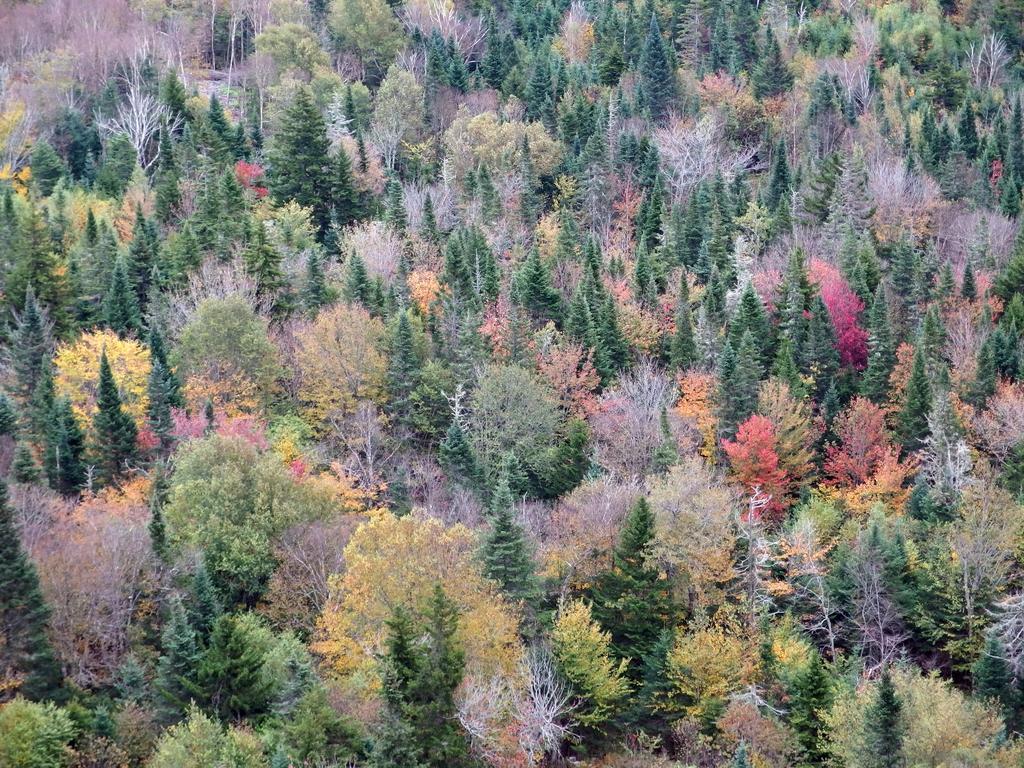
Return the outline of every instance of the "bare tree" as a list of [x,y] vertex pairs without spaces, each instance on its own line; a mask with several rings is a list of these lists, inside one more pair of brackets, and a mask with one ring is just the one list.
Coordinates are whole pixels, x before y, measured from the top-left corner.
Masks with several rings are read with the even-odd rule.
[[831,545],[821,544],[814,520],[809,517],[801,517],[785,534],[781,543],[788,581],[793,591],[793,596],[806,610],[801,611],[800,617],[807,631],[824,642],[828,648],[830,657],[835,658],[838,630],[833,619],[836,609],[827,580],[828,573],[826,557]]
[[852,559],[849,568],[849,575],[854,587],[853,612],[851,619],[859,634],[861,656],[864,661],[866,674],[871,676],[894,661],[906,637],[899,612],[891,598],[885,583],[884,556],[870,531],[863,531],[856,542]]
[[967,54],[973,85],[977,88],[987,90],[1002,81],[1005,69],[1011,58],[1005,43],[999,34],[993,32],[984,36],[980,42],[972,42],[968,47]]
[[565,741],[573,737],[570,720],[573,707],[571,694],[558,675],[550,652],[543,648],[534,648],[526,653],[521,663],[521,673],[526,682],[525,687],[514,700],[514,717],[519,726],[519,745],[529,765],[537,765],[544,756],[555,754]]
[[734,149],[729,146],[725,136],[725,128],[720,117],[714,114],[706,114],[695,121],[676,115],[671,116],[666,125],[657,129],[654,137],[671,184],[673,201],[678,202],[686,197],[695,186],[720,171],[727,180],[747,168],[757,151],[757,146],[749,145]]

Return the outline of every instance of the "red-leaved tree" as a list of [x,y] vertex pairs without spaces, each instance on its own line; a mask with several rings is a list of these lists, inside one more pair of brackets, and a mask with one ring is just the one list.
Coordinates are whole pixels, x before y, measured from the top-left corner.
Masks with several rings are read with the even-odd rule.
[[770,499],[761,512],[762,517],[778,521],[788,505],[787,495],[791,479],[779,465],[779,456],[776,449],[776,435],[774,426],[768,418],[759,414],[753,414],[739,426],[735,440],[723,440],[723,448],[728,456],[734,473],[739,481],[749,490],[758,489]]

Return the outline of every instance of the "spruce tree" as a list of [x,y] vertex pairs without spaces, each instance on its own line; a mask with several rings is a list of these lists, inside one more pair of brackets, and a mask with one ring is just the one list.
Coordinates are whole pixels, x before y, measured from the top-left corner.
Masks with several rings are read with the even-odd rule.
[[883,672],[876,688],[874,700],[869,706],[865,716],[867,735],[867,752],[865,764],[871,768],[902,768],[905,764],[903,753],[902,703],[897,694],[888,667]]
[[333,177],[329,155],[329,143],[324,120],[307,87],[300,87],[291,103],[285,109],[271,149],[270,191],[280,204],[292,200],[311,209],[313,221],[321,238],[327,233],[331,217]]
[[928,415],[931,409],[932,393],[925,366],[925,359],[920,343],[915,352],[910,377],[905,388],[904,404],[898,416],[899,433],[904,449],[910,451],[921,447],[928,434]]
[[829,745],[829,727],[827,716],[833,702],[832,682],[819,654],[812,652],[811,660],[805,669],[794,679],[789,708],[789,724],[795,732],[799,749],[800,766],[812,767],[826,764],[830,756]]
[[598,577],[591,591],[594,617],[605,631],[611,633],[612,649],[618,658],[631,660],[628,670],[632,679],[640,679],[644,662],[653,652],[663,630],[670,626],[674,614],[669,583],[650,560],[650,548],[653,542],[655,518],[647,500],[641,497],[632,507],[623,524],[618,543],[613,551],[611,568]]
[[167,561],[169,550],[166,531],[166,525],[163,515],[163,511],[169,492],[169,484],[166,465],[162,462],[158,462],[154,468],[148,503],[150,512],[150,520],[148,524],[148,531],[153,552],[162,561]]
[[868,322],[868,360],[861,384],[861,394],[877,404],[885,403],[888,397],[890,377],[896,362],[891,329],[889,324],[887,303],[883,284],[878,284],[869,313]]
[[389,399],[388,408],[395,421],[396,426],[407,430],[412,428],[413,406],[411,397],[419,383],[422,364],[416,346],[413,330],[408,311],[403,311],[399,315],[393,329],[390,341],[390,355],[386,381]]
[[639,64],[640,81],[644,102],[654,119],[659,119],[667,112],[675,92],[675,77],[672,64],[666,49],[656,15],[652,12],[646,38]]
[[282,266],[283,256],[268,239],[264,223],[257,221],[253,225],[249,242],[243,254],[243,260],[247,273],[255,280],[257,293],[260,298],[271,301],[279,313],[284,308],[281,299],[280,294],[287,285],[287,280]]
[[147,383],[147,394],[146,421],[148,429],[159,442],[160,453],[167,454],[173,443],[173,432],[174,426],[171,409],[173,404],[174,390],[170,373],[159,360],[153,360]]
[[315,249],[310,249],[307,259],[306,266],[305,284],[302,293],[302,302],[307,312],[312,316],[316,314],[320,308],[330,302],[330,295],[323,269],[321,257]]
[[10,399],[5,392],[0,391],[0,437],[7,436],[15,436],[17,429],[17,415],[14,407]]
[[49,612],[44,600],[35,568],[23,549],[8,498],[6,485],[0,482],[0,639],[0,678],[14,683],[16,692],[32,700],[63,698],[61,672],[46,633]]
[[537,249],[533,248],[516,274],[515,279],[516,296],[519,304],[533,316],[534,320],[540,322],[552,319],[557,324],[562,323],[562,298],[551,282],[550,274],[541,259]]
[[96,439],[93,447],[96,458],[97,469],[102,483],[115,483],[127,463],[137,456],[137,428],[130,414],[123,410],[119,392],[105,350],[101,354],[99,377],[97,388],[97,411],[92,422]]
[[771,27],[767,27],[765,38],[765,44],[751,78],[755,98],[762,99],[772,97],[786,92],[793,87],[794,77],[782,53]]
[[264,674],[265,653],[241,617],[235,614],[224,614],[217,619],[210,637],[209,646],[198,667],[197,683],[202,696],[210,709],[223,719],[230,721],[261,714],[269,707],[272,681]]
[[111,280],[104,299],[104,320],[107,326],[121,337],[137,336],[140,332],[141,320],[135,288],[131,280],[125,258],[118,257],[111,275]]
[[34,289],[30,286],[26,291],[23,309],[15,315],[15,326],[10,339],[9,355],[13,378],[12,394],[25,406],[29,403],[43,374],[43,369],[51,354],[53,344],[45,312],[39,305],[35,297]]
[[33,484],[38,481],[42,473],[29,445],[24,442],[19,442],[16,446],[10,470],[13,481],[22,484]]
[[971,669],[974,694],[981,699],[996,702],[1003,714],[1008,728],[1012,726],[1012,722],[1019,698],[1014,681],[1013,671],[1006,657],[1006,649],[995,630],[987,634],[984,646],[978,658]]
[[338,150],[337,155],[333,163],[333,180],[331,192],[331,201],[333,209],[333,224],[338,227],[346,227],[359,217],[360,209],[359,195],[355,187],[351,160],[343,147]]
[[534,566],[525,532],[513,516],[512,494],[509,485],[509,471],[506,465],[499,478],[498,485],[493,494],[489,509],[490,527],[485,535],[481,554],[484,575],[499,585],[500,589],[513,601],[522,602],[528,609],[535,608],[539,595]]
[[457,419],[453,419],[439,447],[439,463],[449,478],[461,483],[471,489],[476,488],[480,481],[480,470],[474,453]]
[[165,122],[160,131],[155,188],[156,197],[155,210],[157,219],[165,225],[171,222],[180,204],[181,195],[179,185],[180,179],[172,141]]
[[670,350],[670,358],[672,366],[681,370],[691,367],[698,359],[696,344],[694,339],[692,315],[689,304],[689,292],[686,273],[684,269],[681,279],[680,292],[675,317],[675,330],[672,338]]
[[86,467],[84,462],[85,446],[85,438],[67,398],[61,398],[50,405],[46,429],[43,433],[44,439],[43,465],[50,487],[63,494],[70,495],[77,493],[86,482]]
[[218,620],[224,612],[223,604],[217,589],[204,562],[200,561],[192,576],[190,588],[190,599],[187,605],[187,614],[189,622],[196,634],[197,641],[200,646],[207,646]]
[[201,655],[197,644],[195,632],[189,622],[181,600],[177,597],[172,597],[170,605],[170,614],[161,634],[161,654],[158,660],[155,688],[162,702],[161,710],[172,719],[176,719],[187,710],[191,701],[198,697],[199,690],[197,679]]

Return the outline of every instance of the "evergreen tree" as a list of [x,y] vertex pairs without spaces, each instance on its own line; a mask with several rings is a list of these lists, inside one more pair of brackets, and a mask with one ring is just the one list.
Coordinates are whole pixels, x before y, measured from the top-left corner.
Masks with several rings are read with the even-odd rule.
[[342,295],[347,302],[361,304],[365,307],[369,308],[372,296],[372,288],[364,260],[356,252],[352,252],[346,263],[346,272]]
[[419,383],[422,363],[416,347],[412,326],[408,311],[402,311],[394,327],[390,342],[390,356],[386,382],[389,399],[389,410],[395,421],[396,426],[407,430],[412,428],[413,409],[412,395]]
[[45,364],[49,359],[52,351],[52,341],[45,312],[39,305],[35,297],[35,291],[30,285],[26,291],[23,310],[15,315],[15,326],[10,339],[9,353],[13,379],[12,394],[24,405],[29,403],[39,383]]
[[141,320],[135,288],[132,284],[124,258],[118,257],[111,275],[111,282],[104,298],[104,319],[107,326],[120,336],[136,336],[140,333]]
[[866,716],[868,747],[865,765],[871,768],[902,768],[905,764],[903,757],[902,703],[895,690],[889,670],[885,668],[877,685],[874,700],[869,707]]
[[883,285],[880,283],[876,289],[868,319],[868,360],[861,384],[861,394],[877,404],[885,403],[888,397],[890,376],[895,365],[896,359],[891,330],[888,318],[888,309]]
[[669,108],[675,92],[675,77],[672,64],[666,50],[656,15],[652,12],[647,35],[641,56],[639,69],[640,81],[644,102],[653,117],[657,119],[663,116]]
[[271,300],[278,311],[282,311],[283,307],[280,295],[287,285],[287,280],[282,267],[283,255],[269,242],[264,224],[258,221],[253,224],[251,237],[242,257],[248,274],[255,280],[257,293],[261,298]]
[[14,407],[6,393],[0,391],[0,437],[5,436],[15,436],[17,429],[17,416]]
[[747,746],[745,741],[741,741],[738,747],[731,763],[731,768],[752,768],[752,764],[750,760]]
[[1011,726],[1019,697],[1016,688],[1012,669],[1006,657],[1006,649],[996,632],[992,631],[987,634],[985,644],[978,658],[971,669],[974,694],[979,698],[996,702],[1003,713],[1008,727]]
[[189,622],[196,634],[197,641],[201,647],[208,644],[218,620],[223,613],[223,604],[205,563],[201,561],[197,566],[192,576],[190,590],[191,595],[187,607],[187,614]]
[[148,531],[153,552],[162,561],[167,561],[169,551],[166,532],[166,525],[163,515],[163,509],[166,503],[169,492],[169,484],[166,465],[162,462],[158,462],[153,470],[153,477],[149,497],[150,520],[148,526]]
[[485,535],[482,552],[483,570],[484,575],[498,584],[504,594],[514,601],[521,602],[528,608],[535,608],[539,595],[534,566],[525,532],[513,516],[512,496],[509,484],[509,467],[504,466],[492,498],[489,510],[490,528]]
[[85,438],[67,398],[62,398],[51,404],[44,434],[44,448],[43,465],[50,487],[66,495],[74,494],[86,483],[86,468],[84,463],[85,445]]
[[765,44],[751,78],[755,98],[762,99],[776,96],[792,89],[794,77],[782,54],[781,49],[775,37],[771,27],[767,27],[765,38]]
[[159,140],[159,145],[155,183],[155,192],[156,196],[155,209],[157,219],[164,224],[170,223],[180,204],[180,179],[173,146],[166,122],[161,128]]
[[686,273],[684,269],[681,279],[680,291],[675,318],[675,331],[672,338],[670,353],[671,364],[676,368],[682,370],[691,367],[698,359],[696,344],[694,339],[692,317],[689,302],[689,292]]
[[120,395],[105,350],[101,354],[99,377],[97,388],[97,411],[93,421],[96,440],[93,447],[100,479],[106,483],[115,482],[128,462],[137,456],[137,428],[130,414],[123,410]]
[[14,482],[22,484],[32,484],[38,481],[42,473],[29,445],[20,441],[16,446],[11,466],[11,475]]
[[4,681],[14,682],[17,692],[31,700],[63,698],[61,671],[46,633],[49,612],[44,600],[35,568],[22,547],[20,538],[8,500],[7,487],[0,481],[0,639],[0,676]]
[[171,409],[174,401],[174,386],[172,382],[172,375],[159,360],[153,360],[147,383],[147,394],[148,398],[146,412],[147,429],[159,440],[159,450],[164,454],[168,453],[173,443],[173,432],[174,426]]
[[818,766],[827,764],[830,756],[828,735],[829,727],[827,716],[833,702],[832,682],[819,654],[813,652],[810,663],[794,680],[789,709],[789,724],[796,733],[801,766]]
[[904,404],[898,416],[899,433],[905,450],[914,450],[922,445],[928,434],[928,415],[931,409],[932,393],[925,366],[925,359],[921,345],[919,344],[914,355],[911,374],[906,386]]
[[763,373],[760,354],[750,332],[746,331],[743,336],[738,348],[734,348],[731,342],[727,340],[720,359],[719,370],[719,393],[720,427],[724,436],[732,438],[736,429],[756,408],[758,393]]
[[478,486],[480,479],[480,470],[474,453],[457,419],[453,419],[440,445],[438,459],[442,468],[450,478],[464,484],[471,489]]
[[48,141],[39,140],[34,143],[30,159],[30,163],[32,178],[32,185],[41,197],[49,197],[60,179],[66,171],[63,161]]
[[562,298],[552,284],[548,270],[540,258],[538,250],[533,248],[515,276],[516,297],[520,305],[530,313],[536,321],[554,320],[559,325],[562,319]]
[[771,212],[777,211],[781,204],[788,201],[792,190],[792,182],[785,141],[781,138],[775,148],[768,184],[764,196],[764,205]]
[[265,654],[240,616],[235,614],[224,614],[217,619],[210,638],[209,648],[203,656],[198,668],[197,681],[200,692],[211,710],[227,721],[264,713],[270,704],[271,682],[264,673]]
[[303,305],[310,315],[315,315],[320,308],[329,303],[330,299],[329,291],[323,269],[321,258],[315,249],[310,249],[307,259],[305,282],[302,294]]
[[339,149],[333,164],[333,185],[331,191],[331,198],[333,209],[333,224],[337,227],[345,227],[357,219],[360,213],[360,201],[353,177],[351,161],[343,147]]
[[275,199],[282,203],[292,200],[312,209],[312,217],[321,238],[327,233],[331,217],[333,176],[328,152],[329,146],[325,123],[307,87],[300,87],[284,112],[271,149],[270,189]]
[[197,645],[195,633],[187,618],[181,599],[173,597],[170,604],[170,614],[161,634],[161,654],[158,660],[155,688],[162,701],[162,708],[166,714],[175,719],[184,713],[199,692],[197,677],[201,656]]
[[403,608],[397,608],[388,624],[389,636],[386,653],[382,663],[382,695],[384,706],[384,724],[376,739],[369,764],[375,768],[468,768],[472,763],[468,753],[468,741],[456,715],[455,690],[462,680],[465,658],[455,636],[458,625],[458,609],[437,585],[424,615],[424,642],[417,642],[417,630]]
[[639,679],[643,669],[643,663],[653,652],[663,630],[670,626],[673,613],[670,585],[650,559],[650,549],[654,535],[654,515],[646,499],[641,497],[631,509],[624,522],[619,541],[612,554],[612,567],[599,576],[592,590],[593,614],[600,626],[611,634],[613,652],[621,659],[630,659],[629,674],[634,679]]

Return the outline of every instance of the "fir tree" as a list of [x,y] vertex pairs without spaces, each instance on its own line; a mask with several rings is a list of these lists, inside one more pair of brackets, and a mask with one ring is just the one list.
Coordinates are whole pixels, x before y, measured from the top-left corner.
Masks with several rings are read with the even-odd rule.
[[162,701],[162,710],[172,718],[178,718],[198,695],[197,675],[201,656],[197,645],[195,633],[187,618],[181,599],[173,597],[170,604],[170,614],[161,634],[161,654],[158,660],[155,688]]
[[282,266],[283,256],[268,240],[263,223],[256,221],[253,226],[251,237],[242,257],[248,274],[255,280],[257,294],[262,298],[272,300],[276,308],[281,309],[280,293],[288,285]]
[[888,309],[883,285],[880,283],[876,289],[873,301],[869,312],[868,325],[868,360],[861,384],[861,394],[877,404],[884,403],[888,397],[890,377],[896,361],[891,330],[888,318]]
[[125,467],[137,454],[137,428],[130,414],[123,410],[120,395],[104,349],[101,355],[99,376],[97,388],[97,411],[92,422],[96,438],[94,449],[98,471],[101,480],[106,483],[115,482]]
[[765,44],[751,78],[755,97],[761,99],[777,96],[791,89],[794,81],[794,77],[782,55],[781,49],[773,33],[772,28],[768,26],[765,36]]
[[270,703],[270,687],[272,683],[263,672],[265,657],[263,650],[257,644],[251,632],[239,616],[234,614],[224,614],[217,620],[210,638],[209,648],[203,656],[198,668],[197,681],[199,689],[210,708],[225,720],[235,720],[265,712]]
[[512,494],[509,485],[509,468],[505,466],[499,478],[498,485],[493,494],[489,508],[490,528],[485,535],[482,552],[483,570],[484,575],[498,584],[503,593],[514,601],[521,602],[528,608],[535,608],[539,595],[534,566],[525,532],[513,516]]
[[151,367],[150,374],[147,381],[147,394],[148,398],[146,412],[147,428],[159,440],[159,448],[162,453],[167,454],[173,443],[173,433],[174,425],[171,409],[174,402],[174,385],[172,381],[172,375],[159,360],[153,360]]
[[471,489],[477,487],[480,480],[480,472],[475,455],[457,419],[453,419],[439,448],[439,463],[449,477],[464,484]]
[[197,566],[192,576],[190,589],[191,597],[187,606],[187,614],[189,622],[196,634],[197,642],[202,646],[207,645],[219,618],[223,613],[223,604],[205,563],[201,561]]
[[75,494],[86,483],[86,468],[84,463],[85,445],[85,438],[67,398],[62,398],[51,404],[44,436],[43,465],[50,487],[66,495]]
[[866,711],[867,746],[866,765],[872,768],[902,768],[905,764],[903,757],[902,703],[895,690],[889,670],[885,668],[877,685],[874,700]]
[[402,311],[394,327],[390,342],[390,356],[386,382],[389,399],[389,410],[395,420],[396,426],[409,430],[412,426],[412,395],[420,380],[421,364],[408,311]]
[[996,632],[992,631],[987,634],[984,646],[978,658],[971,669],[974,694],[979,698],[996,702],[1003,713],[1008,726],[1011,725],[1019,698],[1014,681],[1013,671],[1006,657],[1006,649]]
[[6,393],[0,391],[0,437],[5,436],[15,436],[17,429],[17,416],[13,405]]
[[302,297],[303,304],[309,314],[314,316],[319,309],[330,301],[329,291],[323,269],[321,258],[315,249],[310,249],[306,264],[305,284],[303,288]]
[[163,462],[158,462],[153,470],[153,477],[149,497],[150,520],[148,524],[148,531],[153,552],[162,561],[167,561],[169,550],[166,531],[166,525],[163,515],[163,509],[166,503],[169,492],[169,485],[166,466]]
[[552,284],[548,270],[540,258],[539,253],[535,247],[530,252],[515,277],[516,296],[519,303],[525,309],[538,321],[554,320],[559,325],[562,319],[562,298]]
[[790,698],[789,715],[789,724],[796,733],[801,766],[818,766],[826,764],[829,760],[828,737],[829,727],[827,716],[832,704],[833,698],[831,679],[818,653],[812,653],[812,657],[805,670],[795,678]]
[[357,219],[360,212],[360,201],[353,177],[351,161],[343,147],[339,149],[333,164],[333,183],[331,191],[331,198],[333,209],[333,224],[337,227],[345,227]]
[[14,683],[16,692],[32,700],[63,698],[61,672],[46,633],[49,612],[44,600],[35,568],[22,547],[20,538],[8,500],[7,487],[0,481],[0,635],[3,639],[0,649],[0,674],[4,680]]
[[276,200],[282,203],[292,200],[312,209],[312,217],[321,238],[327,233],[331,217],[333,176],[328,152],[329,146],[325,123],[307,87],[301,87],[285,110],[271,150],[270,189]]
[[932,393],[925,366],[925,359],[921,345],[917,347],[913,360],[911,374],[906,386],[904,404],[898,416],[899,433],[905,450],[913,450],[921,446],[928,434],[928,415],[931,409]]
[[128,272],[127,264],[123,258],[118,258],[111,274],[111,282],[104,298],[104,319],[107,326],[120,336],[136,336],[140,333],[141,321],[136,292]]
[[656,15],[652,13],[648,30],[639,65],[640,79],[644,102],[653,117],[657,119],[664,115],[670,106],[675,90],[675,77],[672,65],[666,50]]
[[179,174],[173,146],[166,123],[163,124],[160,131],[155,188],[156,197],[155,210],[157,219],[164,224],[170,223],[180,204]]
[[25,442],[19,442],[16,446],[11,466],[11,475],[14,482],[22,484],[32,484],[38,481],[42,473],[30,447]]
[[675,331],[672,338],[670,353],[671,364],[677,369],[684,370],[692,366],[697,360],[697,350],[694,338],[692,317],[689,302],[689,292],[686,273],[684,269],[681,279],[680,291],[675,318]]
[[41,379],[45,362],[49,360],[52,349],[52,341],[45,312],[36,301],[34,290],[30,287],[26,290],[23,310],[15,315],[15,326],[10,341],[9,355],[13,378],[12,394],[24,405],[29,403]]
[[669,583],[650,560],[650,548],[654,535],[654,515],[646,499],[641,497],[634,505],[624,521],[619,541],[613,552],[611,568],[599,576],[592,590],[593,615],[603,629],[611,633],[613,651],[621,659],[630,659],[629,673],[633,679],[639,679],[644,659],[651,655],[663,630],[671,624],[673,610]]

